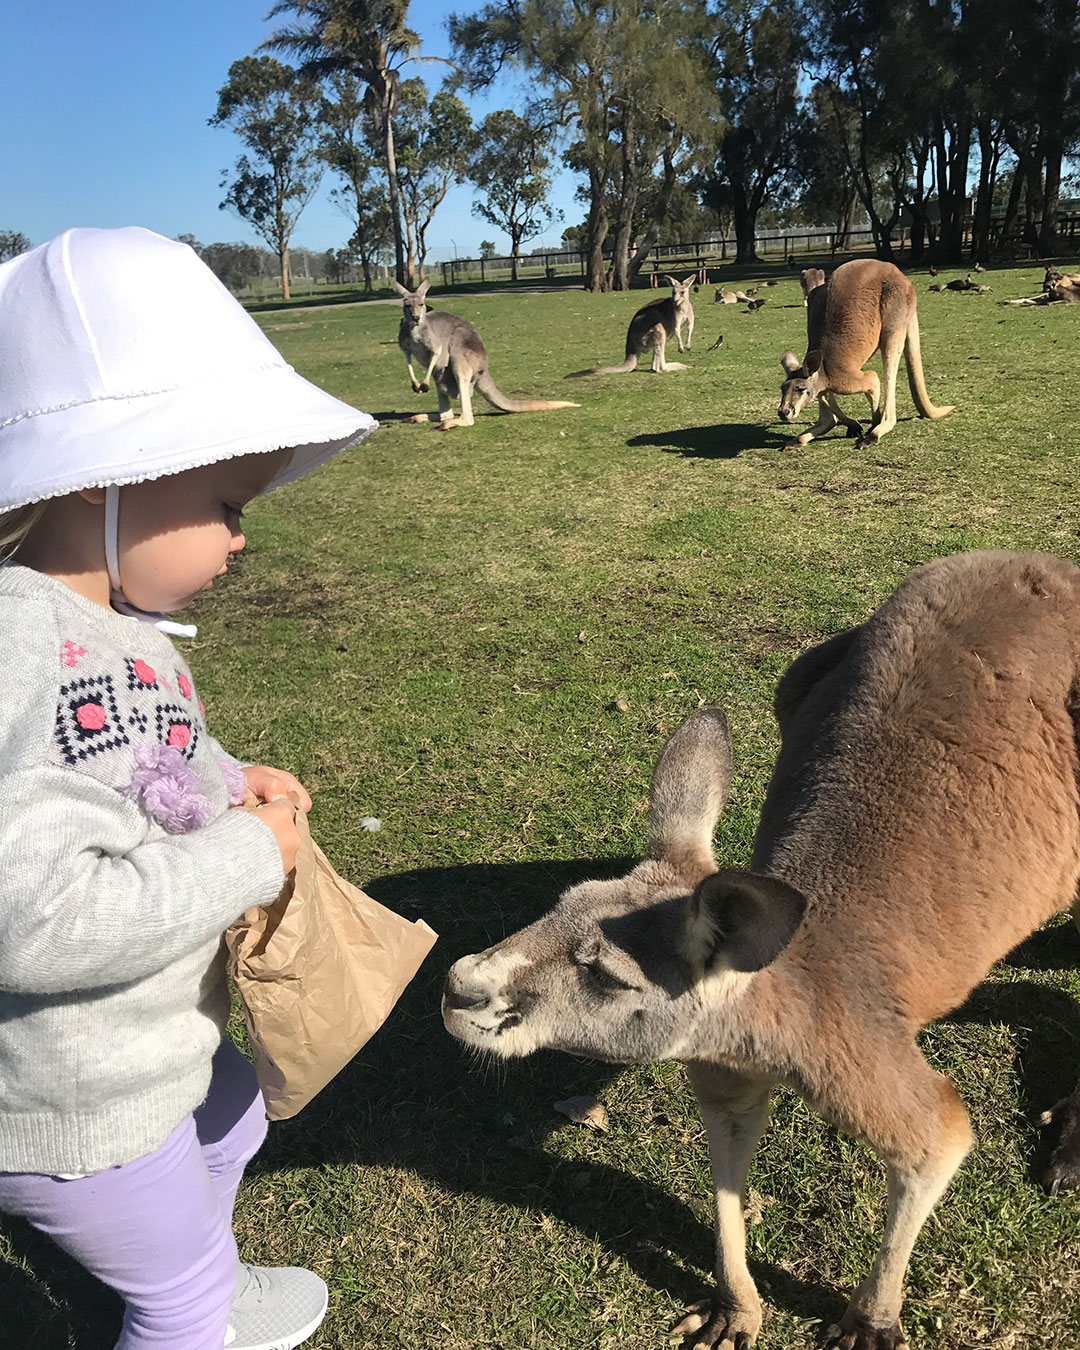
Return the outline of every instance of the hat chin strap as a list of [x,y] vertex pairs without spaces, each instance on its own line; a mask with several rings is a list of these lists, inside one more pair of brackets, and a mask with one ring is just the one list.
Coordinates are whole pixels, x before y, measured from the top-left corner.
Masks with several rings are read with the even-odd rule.
[[193,637],[197,635],[197,625],[176,623],[162,614],[144,611],[132,605],[126,598],[120,581],[118,547],[119,485],[108,485],[105,489],[105,555],[111,590],[110,601],[112,608],[118,612],[152,625],[163,633],[176,636]]

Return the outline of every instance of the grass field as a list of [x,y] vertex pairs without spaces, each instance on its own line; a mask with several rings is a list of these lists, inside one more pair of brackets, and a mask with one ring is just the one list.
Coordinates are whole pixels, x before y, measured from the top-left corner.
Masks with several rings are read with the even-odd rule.
[[[217,736],[240,755],[294,769],[316,797],[311,826],[337,867],[404,915],[424,917],[442,937],[387,1025],[332,1086],[294,1121],[274,1126],[240,1193],[236,1227],[248,1260],[312,1265],[331,1283],[331,1311],[313,1347],[652,1350],[670,1344],[668,1328],[706,1287],[712,1252],[707,1150],[693,1099],[677,1064],[622,1069],[552,1055],[482,1070],[443,1031],[437,1001],[446,967],[540,914],[571,881],[620,872],[643,848],[648,772],[665,734],[702,701],[723,703],[733,724],[737,780],[716,841],[723,865],[744,865],[777,743],[770,694],[797,652],[863,617],[919,562],[975,547],[1043,548],[1080,562],[1080,444],[1073,407],[1080,308],[1000,309],[994,300],[1038,291],[1041,267],[991,272],[991,295],[928,294],[926,274],[916,274],[929,395],[958,409],[941,423],[916,419],[902,379],[898,428],[873,450],[834,436],[787,453],[775,418],[782,349],[805,342],[799,284],[784,275],[759,313],[712,305],[712,288],[700,291],[689,371],[562,381],[566,371],[621,359],[626,324],[642,294],[474,296],[451,305],[479,326],[504,393],[580,399],[580,409],[505,417],[480,404],[475,428],[444,433],[401,420],[436,400],[412,395],[396,342],[398,309],[375,304],[261,314],[260,323],[297,369],[383,422],[365,445],[250,510],[249,548],[231,576],[198,606],[199,638],[185,645]],[[1080,1058],[1080,937],[1063,919],[1027,941],[960,1010],[923,1037],[932,1064],[955,1078],[980,1144],[917,1242],[904,1324],[921,1349],[1070,1350],[1080,1342],[1080,1194],[1048,1199],[1038,1185],[1038,1114],[1072,1088]],[[813,1346],[871,1260],[884,1214],[884,1173],[872,1154],[826,1126],[785,1090],[750,1175],[749,1255],[768,1308],[760,1350]],[[117,1330],[117,1308],[23,1227],[0,1236],[0,1345],[104,1350]],[[551,1103],[581,1092],[598,1095],[611,1116],[606,1134],[571,1125]],[[381,817],[381,833],[358,830],[364,815]]]

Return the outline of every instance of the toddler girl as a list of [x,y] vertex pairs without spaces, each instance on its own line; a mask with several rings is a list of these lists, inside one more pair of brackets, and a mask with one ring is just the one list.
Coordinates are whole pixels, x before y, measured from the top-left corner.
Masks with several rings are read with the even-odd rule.
[[[0,267],[0,749],[0,1212],[21,1216],[123,1297],[126,1311],[117,1350],[289,1350],[311,1336],[326,1311],[327,1287],[311,1271],[241,1266],[231,1228],[239,1177],[266,1134],[262,1101],[250,1064],[222,1037],[228,1010],[222,933],[246,908],[274,900],[297,852],[293,802],[305,811],[311,802],[293,775],[264,766],[240,766],[209,734],[191,671],[165,633],[189,631],[163,617],[212,584],[244,542],[240,512],[252,498],[308,471],[366,435],[376,423],[301,379],[190,249],[140,229],[74,230]],[[255,812],[230,810],[250,793],[263,802]]]

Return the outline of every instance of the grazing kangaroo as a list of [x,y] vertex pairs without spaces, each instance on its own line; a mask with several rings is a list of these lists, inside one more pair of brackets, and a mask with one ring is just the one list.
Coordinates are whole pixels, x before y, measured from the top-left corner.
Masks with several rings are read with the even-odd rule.
[[[924,382],[914,287],[895,265],[886,262],[864,259],[844,263],[831,274],[825,286],[825,306],[821,329],[820,356],[805,376],[800,373],[803,365],[788,351],[781,361],[789,377],[783,385],[778,417],[785,423],[793,423],[807,402],[823,393],[844,394],[865,393],[872,408],[871,426],[858,443],[860,447],[874,445],[896,425],[896,379],[901,353],[905,359],[911,393],[920,416],[939,419],[954,410],[952,406],[937,407],[931,403]],[[877,350],[881,351],[884,382],[874,372],[861,369]],[[789,443],[793,447],[807,443],[813,432]],[[794,357],[795,367],[788,370],[788,357]]]
[[[902,1282],[916,1236],[973,1143],[966,1112],[952,1084],[928,1065],[915,1039],[922,1027],[957,1006],[997,960],[1055,912],[1070,907],[1080,923],[1080,756],[1080,568],[1049,555],[984,552],[942,558],[915,571],[867,621],[802,654],[781,678],[774,698],[782,744],[760,817],[749,871],[717,870],[710,842],[732,777],[730,739],[723,711],[709,707],[692,714],[666,742],[652,775],[647,858],[622,880],[587,881],[566,891],[550,914],[484,952],[459,959],[447,974],[443,1022],[464,1043],[507,1058],[548,1047],[619,1064],[682,1059],[701,1106],[712,1161],[717,1242],[715,1294],[676,1327],[699,1347],[750,1350],[761,1326],[762,1309],[746,1260],[742,1192],[774,1083],[791,1085],[824,1118],[872,1146],[887,1167],[889,1204],[880,1251],[828,1343],[837,1350],[901,1350]],[[1047,1177],[1052,1189],[1080,1184],[1080,1087],[1054,1110],[1062,1128]]]
[[[499,391],[489,373],[487,353],[476,327],[454,314],[428,309],[425,299],[431,280],[425,279],[413,293],[394,280],[390,283],[403,299],[403,316],[399,327],[398,344],[406,359],[412,388],[415,393],[427,392],[434,378],[438,401],[438,417],[419,413],[408,420],[417,423],[437,421],[441,429],[473,426],[472,393],[474,388],[496,409],[510,413],[551,410],[581,406],[567,401],[511,400]],[[426,371],[418,382],[413,366],[414,357],[424,362]],[[451,404],[453,398],[461,398],[461,415],[454,417]]]
[[626,340],[626,358],[622,364],[572,372],[565,378],[604,374],[628,373],[634,370],[640,357],[652,349],[652,371],[657,373],[687,369],[685,363],[667,362],[664,355],[666,342],[675,337],[680,353],[685,349],[681,329],[686,326],[685,350],[689,350],[694,326],[694,313],[689,296],[697,274],[682,282],[666,277],[673,290],[672,296],[651,301],[636,312],[630,322]]
[[[809,271],[816,271],[821,279],[806,287],[807,349],[806,357],[801,363],[795,352],[788,349],[781,358],[781,365],[788,379],[809,380],[812,373],[820,364],[826,305],[826,279],[822,269],[808,269],[803,273],[804,285]],[[860,423],[848,417],[841,409],[831,391],[826,391],[818,395],[819,419],[810,430],[785,444],[784,449],[798,448],[825,434],[838,424],[846,426],[848,437],[862,437],[863,429]]]

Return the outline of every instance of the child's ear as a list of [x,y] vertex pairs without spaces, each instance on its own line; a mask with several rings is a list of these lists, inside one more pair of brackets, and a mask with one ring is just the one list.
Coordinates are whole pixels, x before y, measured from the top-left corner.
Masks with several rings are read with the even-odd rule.
[[106,488],[100,487],[95,487],[79,490],[77,494],[88,503],[95,506],[104,505]]

